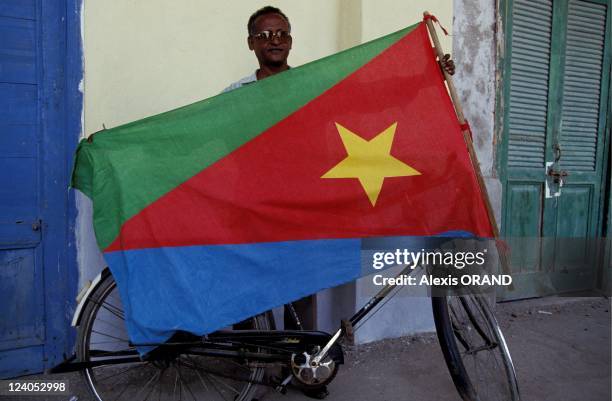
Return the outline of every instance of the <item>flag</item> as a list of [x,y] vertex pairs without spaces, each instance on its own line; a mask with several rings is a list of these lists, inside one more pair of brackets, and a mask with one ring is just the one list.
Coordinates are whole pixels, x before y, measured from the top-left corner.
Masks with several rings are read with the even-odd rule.
[[482,237],[492,236],[492,230],[463,137],[424,23],[420,23],[390,35],[237,89],[172,111],[104,131],[78,145],[72,184],[92,199],[96,239],[117,282],[124,306],[129,335],[133,343],[164,341],[179,329],[202,335],[311,293],[356,279],[360,274],[360,245],[363,238],[390,236],[428,236],[450,231],[466,231]]

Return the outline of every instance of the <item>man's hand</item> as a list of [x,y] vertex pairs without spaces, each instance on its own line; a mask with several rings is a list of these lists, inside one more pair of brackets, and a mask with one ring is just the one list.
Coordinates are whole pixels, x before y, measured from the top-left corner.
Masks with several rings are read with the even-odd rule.
[[455,71],[455,65],[453,60],[451,60],[451,55],[449,54],[445,54],[441,60],[439,62],[442,69],[450,75],[454,75]]

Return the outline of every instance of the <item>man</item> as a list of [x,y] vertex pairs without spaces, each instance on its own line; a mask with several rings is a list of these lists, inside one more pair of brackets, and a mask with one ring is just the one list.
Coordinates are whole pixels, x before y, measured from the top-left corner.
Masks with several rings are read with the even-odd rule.
[[[292,47],[291,26],[288,18],[280,9],[270,6],[266,6],[253,13],[247,23],[248,36],[247,41],[249,49],[254,52],[259,64],[259,68],[254,73],[231,84],[222,92],[227,92],[290,69],[287,60]],[[307,297],[293,303],[300,317],[304,317],[304,313],[312,310],[312,297]],[[304,394],[312,398],[323,399],[329,394],[324,386],[319,388],[310,390],[303,390]],[[454,74],[454,63],[448,54],[440,62],[441,66],[450,74]],[[285,329],[295,329],[294,320],[286,309],[285,314]],[[313,328],[314,322],[305,319],[304,328]]]
[[260,67],[252,74],[232,84],[223,91],[226,92],[276,74],[284,71],[290,68],[287,62],[292,43],[291,30],[291,26],[288,18],[280,9],[270,6],[266,6],[256,11],[249,19],[247,26],[249,37],[248,35],[247,41],[249,49],[255,53]]
[[[233,83],[222,92],[227,92],[290,69],[287,60],[292,46],[291,27],[288,17],[279,9],[269,5],[258,10],[250,16],[247,25],[248,36],[247,41],[249,49],[254,52],[260,67],[252,74]],[[299,315],[303,318],[308,311],[312,311],[311,298],[308,297],[294,303]],[[293,319],[286,310],[285,323],[285,329],[296,329]],[[307,317],[303,328],[311,328],[314,326]]]
[[[233,83],[222,92],[227,92],[276,74],[289,69],[287,61],[292,45],[291,26],[288,18],[280,9],[270,6],[266,6],[253,13],[247,23],[248,36],[247,41],[249,49],[254,52],[260,67],[252,74]],[[450,55],[446,54],[440,62],[442,68],[452,76],[455,71],[454,62],[450,59]]]

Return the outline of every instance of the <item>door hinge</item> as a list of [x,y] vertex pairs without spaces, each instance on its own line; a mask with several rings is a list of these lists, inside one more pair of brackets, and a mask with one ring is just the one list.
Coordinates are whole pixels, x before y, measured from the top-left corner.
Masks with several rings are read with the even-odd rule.
[[33,231],[40,231],[42,227],[42,221],[43,220],[39,219],[33,223],[32,222],[32,226],[31,226]]

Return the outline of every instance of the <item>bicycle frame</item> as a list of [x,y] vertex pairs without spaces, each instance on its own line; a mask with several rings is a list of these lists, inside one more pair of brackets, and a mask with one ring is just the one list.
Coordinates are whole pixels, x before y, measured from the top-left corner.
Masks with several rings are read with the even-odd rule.
[[[135,351],[123,351],[115,353],[104,352],[104,355],[92,355],[99,359],[86,362],[75,362],[74,356],[51,370],[51,373],[61,373],[75,371],[102,365],[121,364],[146,360],[164,360],[186,351],[193,354],[221,357],[246,359],[262,363],[287,363],[293,354],[303,352],[305,347],[318,346],[320,350],[316,354],[315,358],[317,362],[328,355],[338,363],[344,363],[343,353],[337,342],[346,335],[346,327],[341,327],[332,335],[321,331],[303,330],[299,318],[292,303],[285,305],[299,330],[226,330],[218,331],[202,337],[183,332],[178,333],[169,340],[162,343],[148,343],[130,344],[137,347],[158,347],[142,359]],[[354,326],[364,319],[372,311],[390,294],[394,286],[387,284],[351,317],[347,321],[350,326]],[[412,268],[404,267],[395,277],[412,272]]]

